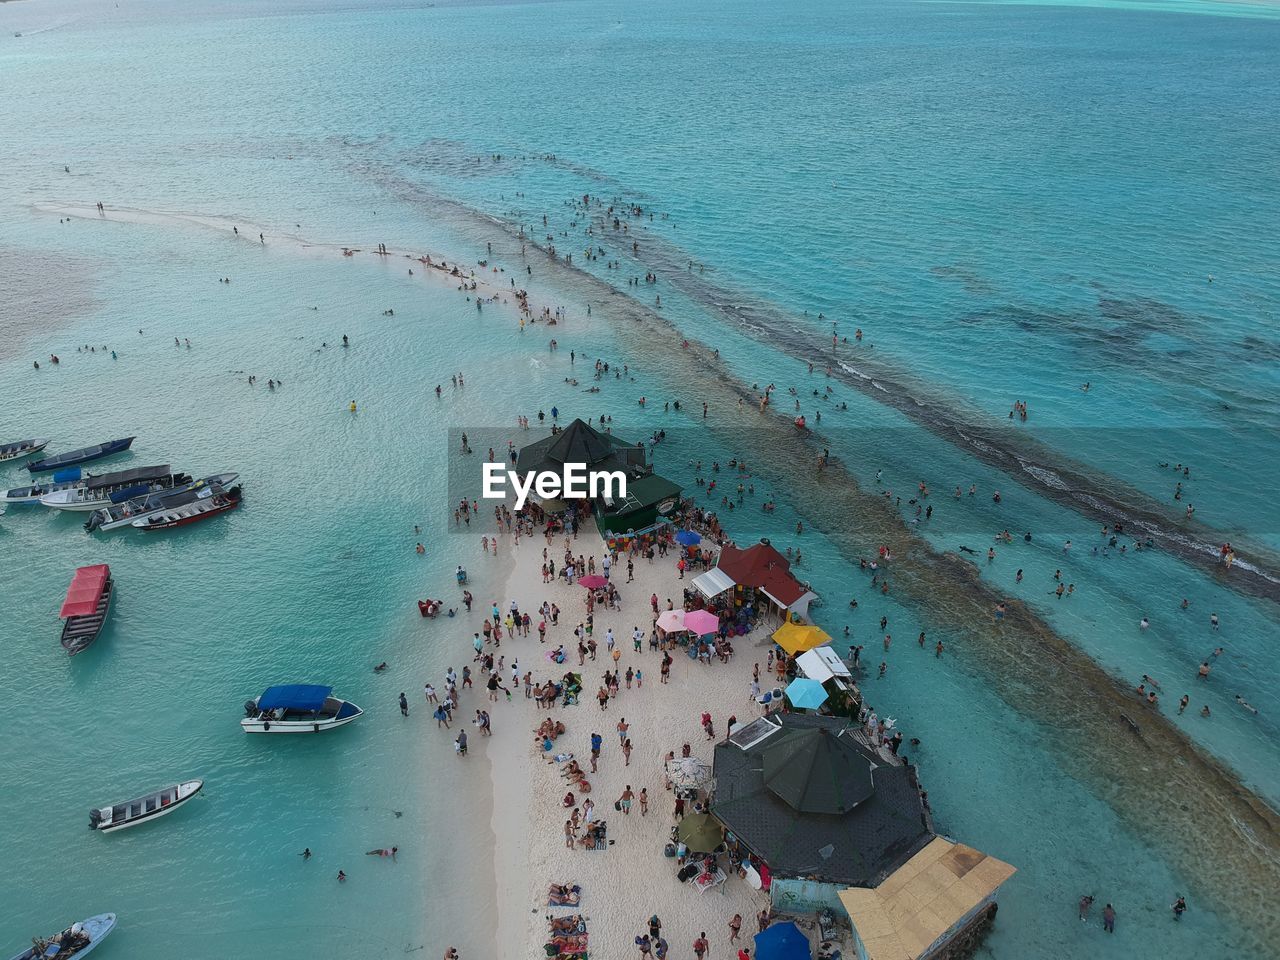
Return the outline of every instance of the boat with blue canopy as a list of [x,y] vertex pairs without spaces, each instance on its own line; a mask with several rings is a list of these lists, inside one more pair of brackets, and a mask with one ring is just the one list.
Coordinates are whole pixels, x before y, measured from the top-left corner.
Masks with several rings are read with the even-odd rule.
[[50,471],[99,459],[129,449],[135,437],[128,437],[81,448],[41,459],[27,464],[27,469],[32,472]]
[[364,713],[362,709],[353,703],[331,696],[332,687],[320,685],[290,684],[269,687],[262,695],[245,703],[245,716],[240,722],[243,730],[248,733],[292,734],[297,733],[317,733],[350,723]]
[[82,957],[94,949],[116,927],[117,917],[113,912],[91,917],[73,924],[65,930],[48,937],[32,937],[32,946],[13,956],[10,960],[65,960],[72,957]]
[[52,479],[47,481],[9,489],[0,494],[0,503],[25,504],[38,503],[42,497],[50,493],[83,485],[91,475],[83,474],[80,467],[72,467],[54,472]]
[[0,462],[12,460],[31,455],[40,451],[51,441],[47,438],[38,438],[7,443],[0,445]]
[[83,512],[95,510],[111,504],[160,492],[191,483],[193,479],[189,474],[173,473],[167,465],[156,467],[146,467],[100,476],[79,485],[48,493],[40,498],[40,504],[56,509]]

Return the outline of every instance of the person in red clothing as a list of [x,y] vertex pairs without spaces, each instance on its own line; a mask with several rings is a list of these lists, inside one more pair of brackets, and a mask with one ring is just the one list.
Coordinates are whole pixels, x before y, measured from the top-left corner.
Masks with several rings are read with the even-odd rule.
[[698,937],[693,942],[693,949],[697,960],[703,960],[704,956],[708,949],[709,944],[706,938],[705,932],[701,932]]
[[747,949],[744,947],[739,949],[737,957],[737,960],[750,960],[750,955]]

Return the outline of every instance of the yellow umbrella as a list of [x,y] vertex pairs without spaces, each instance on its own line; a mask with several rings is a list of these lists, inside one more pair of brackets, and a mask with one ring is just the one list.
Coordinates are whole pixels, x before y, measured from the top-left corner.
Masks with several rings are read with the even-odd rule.
[[788,622],[773,633],[772,639],[788,653],[793,655],[816,648],[830,642],[832,638],[824,631],[815,625],[801,625]]

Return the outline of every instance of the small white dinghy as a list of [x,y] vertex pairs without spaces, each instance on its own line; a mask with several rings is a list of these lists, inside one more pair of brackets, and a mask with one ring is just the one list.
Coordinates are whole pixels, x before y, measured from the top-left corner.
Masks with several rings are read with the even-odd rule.
[[94,949],[115,927],[117,918],[115,913],[106,913],[85,919],[52,936],[32,938],[32,946],[13,956],[10,960],[64,960],[71,957],[82,957]]
[[195,779],[164,788],[130,801],[90,810],[90,829],[105,833],[127,828],[162,817],[172,812],[197,794],[203,786],[203,780]]
[[261,696],[245,703],[245,718],[240,721],[243,730],[248,733],[293,734],[322,732],[350,723],[362,714],[362,709],[353,703],[330,696],[333,689],[329,686],[295,684],[269,687]]

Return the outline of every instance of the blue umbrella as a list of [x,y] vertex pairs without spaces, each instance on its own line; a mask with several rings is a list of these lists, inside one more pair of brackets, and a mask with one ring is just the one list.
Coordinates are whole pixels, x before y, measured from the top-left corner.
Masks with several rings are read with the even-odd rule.
[[756,960],[811,960],[812,956],[810,944],[807,936],[792,922],[788,921],[774,924],[755,936]]
[[821,682],[807,678],[798,678],[790,683],[785,691],[786,696],[795,707],[802,709],[815,709],[821,706],[827,699],[828,695]]
[[691,530],[681,530],[676,533],[675,538],[678,543],[684,546],[698,545],[702,538],[700,534]]

